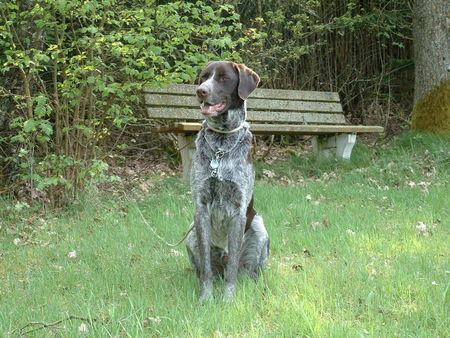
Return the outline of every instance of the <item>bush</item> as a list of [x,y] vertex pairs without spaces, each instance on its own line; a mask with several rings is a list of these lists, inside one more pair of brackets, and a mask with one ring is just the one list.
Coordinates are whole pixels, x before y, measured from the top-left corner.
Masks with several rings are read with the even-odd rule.
[[202,65],[208,60],[218,58],[239,59],[236,49],[245,38],[230,39],[240,27],[239,17],[229,5],[208,6],[201,2],[189,3],[180,1],[163,4],[153,0],[127,1],[111,0],[107,1],[45,0],[27,1],[12,0],[0,3],[2,21],[0,25],[0,88],[2,100],[0,104],[0,149],[4,168],[0,172],[4,192],[18,192],[13,187],[26,187],[27,196],[55,205],[76,197],[82,186],[99,179],[104,180],[107,166],[102,160],[101,148],[113,127],[122,127],[136,118],[135,108],[141,101],[141,91],[144,86],[160,86],[168,83],[191,82]]

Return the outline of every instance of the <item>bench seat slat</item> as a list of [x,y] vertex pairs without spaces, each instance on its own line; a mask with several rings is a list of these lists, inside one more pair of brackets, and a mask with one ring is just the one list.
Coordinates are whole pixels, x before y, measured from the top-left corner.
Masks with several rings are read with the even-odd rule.
[[[258,88],[252,93],[251,97],[254,98],[277,99],[292,100],[319,101],[340,102],[339,94],[336,92],[308,91],[290,90],[283,90]],[[161,88],[147,88],[143,91],[147,93],[163,93],[181,95],[195,95],[197,85],[176,84]]]
[[[333,113],[305,112],[261,111],[253,111],[249,110],[247,113],[247,120],[257,122],[275,122],[282,123],[319,124],[346,124],[344,115],[340,113]],[[149,118],[156,119],[181,120],[195,120],[193,121],[203,120],[199,108],[193,109],[166,107],[149,107],[147,115]]]
[[[253,134],[279,134],[302,135],[318,135],[342,133],[362,133],[383,132],[385,128],[378,126],[348,125],[289,125],[277,124],[279,125],[271,124],[254,124],[250,123],[250,129]],[[184,133],[195,132],[199,131],[201,127],[201,123],[189,122],[182,123],[178,122],[179,123],[174,123],[169,126],[153,128],[152,131],[157,133],[161,132]]]
[[[269,99],[261,99],[249,98],[247,102],[247,110],[261,110],[284,111],[298,111],[313,112],[317,111],[324,112],[334,112],[341,113],[343,112],[341,104],[338,102],[324,102],[302,101],[293,101]],[[158,94],[152,94],[150,95],[146,95],[146,102],[148,106],[177,107],[199,108],[199,104],[195,96],[162,95]]]

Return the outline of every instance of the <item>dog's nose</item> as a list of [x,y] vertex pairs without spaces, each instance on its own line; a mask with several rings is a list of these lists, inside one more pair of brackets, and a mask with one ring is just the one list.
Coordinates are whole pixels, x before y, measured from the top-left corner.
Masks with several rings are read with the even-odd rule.
[[207,97],[208,93],[207,90],[206,90],[202,88],[198,88],[196,92],[198,97],[200,98],[204,98],[203,99]]

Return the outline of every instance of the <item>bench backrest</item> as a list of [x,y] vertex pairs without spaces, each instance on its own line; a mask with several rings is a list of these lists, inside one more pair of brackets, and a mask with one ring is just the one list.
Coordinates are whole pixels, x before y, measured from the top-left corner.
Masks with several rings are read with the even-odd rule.
[[[267,122],[274,123],[315,124],[346,124],[338,93],[334,92],[301,91],[291,90],[257,89],[251,95],[247,102],[247,120],[256,123],[263,123]],[[147,88],[145,92],[145,100],[149,118],[164,119],[176,121],[199,121],[204,119],[200,111],[199,104],[195,95],[196,85],[183,85],[178,84],[159,89]]]

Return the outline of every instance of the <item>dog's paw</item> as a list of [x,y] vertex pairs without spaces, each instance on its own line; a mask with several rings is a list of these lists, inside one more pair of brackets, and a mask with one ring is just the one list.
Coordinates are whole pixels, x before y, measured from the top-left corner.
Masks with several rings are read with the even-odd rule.
[[209,302],[213,300],[213,295],[212,288],[203,288],[200,292],[200,296],[199,298],[200,302],[204,303],[205,302]]
[[205,303],[212,302],[214,298],[212,293],[208,293],[210,294],[204,294],[200,295],[199,300],[201,303]]
[[235,297],[235,287],[231,286],[229,286],[225,288],[224,296],[223,297],[223,301],[229,303],[234,301]]

